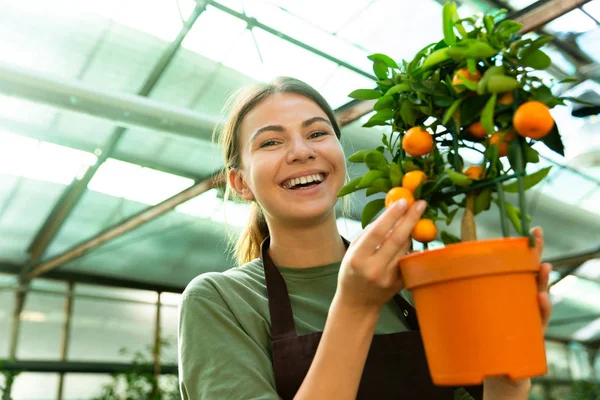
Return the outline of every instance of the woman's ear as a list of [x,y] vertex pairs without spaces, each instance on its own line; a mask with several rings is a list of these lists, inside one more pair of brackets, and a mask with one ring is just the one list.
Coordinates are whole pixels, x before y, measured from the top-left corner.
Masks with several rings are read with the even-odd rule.
[[244,179],[242,171],[238,169],[231,169],[228,174],[228,178],[230,186],[234,189],[237,194],[246,200],[253,200],[254,196],[250,189],[247,185]]

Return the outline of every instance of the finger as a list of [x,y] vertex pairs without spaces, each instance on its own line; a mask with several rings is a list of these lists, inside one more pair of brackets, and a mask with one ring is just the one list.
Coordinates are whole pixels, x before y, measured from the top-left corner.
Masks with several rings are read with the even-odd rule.
[[386,209],[383,214],[367,227],[361,236],[356,240],[359,244],[359,251],[368,256],[372,255],[384,241],[390,231],[402,216],[406,213],[407,207],[407,203],[405,199],[401,199],[393,204],[390,208]]
[[382,263],[388,264],[391,260],[395,260],[395,257],[399,250],[404,248],[408,249],[407,245],[410,246],[410,234],[418,220],[420,219],[426,207],[426,203],[423,201],[417,201],[406,213],[395,226],[394,229],[387,239],[383,242],[376,254]]
[[543,229],[538,226],[531,228],[530,232],[534,237],[535,241],[535,245],[539,255],[541,256],[543,252],[545,244],[544,241],[544,236]]
[[543,292],[538,294],[538,301],[540,309],[541,315],[542,324],[544,333],[548,327],[551,315],[552,309],[552,304],[550,300],[548,292]]
[[552,268],[551,264],[547,263],[543,263],[540,268],[540,272],[539,272],[537,280],[538,284],[538,291],[541,292],[548,292],[548,288],[550,272],[551,272]]

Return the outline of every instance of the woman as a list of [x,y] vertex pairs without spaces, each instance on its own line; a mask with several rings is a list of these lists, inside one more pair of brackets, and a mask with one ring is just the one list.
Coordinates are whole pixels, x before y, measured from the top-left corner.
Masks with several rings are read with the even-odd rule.
[[[181,391],[184,399],[402,399],[452,399],[453,388],[435,387],[431,382],[413,308],[398,294],[404,287],[396,261],[410,249],[410,232],[427,205],[419,200],[410,209],[402,199],[388,209],[350,245],[338,233],[334,208],[346,175],[345,157],[340,142],[340,130],[332,110],[314,89],[296,79],[280,78],[270,84],[247,89],[237,95],[221,134],[229,185],[239,196],[253,203],[253,217],[238,241],[237,256],[241,266],[222,273],[206,273],[194,279],[184,291],[180,312],[179,345]],[[529,380],[514,382],[502,376],[484,381],[484,399],[526,399],[530,384]],[[550,312],[550,304],[546,292],[550,265],[543,265],[539,278],[541,311],[546,325]],[[534,232],[540,252],[543,245],[542,232],[538,228]],[[468,388],[473,397],[481,397],[481,388]]]

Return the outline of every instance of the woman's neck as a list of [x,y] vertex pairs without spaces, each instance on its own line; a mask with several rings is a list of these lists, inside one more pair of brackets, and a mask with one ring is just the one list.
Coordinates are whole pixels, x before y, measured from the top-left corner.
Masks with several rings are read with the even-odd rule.
[[315,224],[300,226],[292,226],[288,223],[277,223],[272,221],[269,223],[270,241],[269,254],[275,265],[300,268],[324,265],[340,261],[344,256],[346,249],[345,245],[338,231],[335,219],[335,213],[332,212],[330,216]]

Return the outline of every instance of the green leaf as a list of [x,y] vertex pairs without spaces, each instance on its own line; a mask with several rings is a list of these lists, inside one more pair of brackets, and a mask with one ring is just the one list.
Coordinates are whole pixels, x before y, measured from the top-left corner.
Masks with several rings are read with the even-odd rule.
[[375,53],[367,57],[369,60],[374,61],[378,61],[382,62],[387,66],[390,68],[394,68],[400,70],[400,68],[396,62],[390,57],[384,54],[379,53]]
[[358,190],[357,186],[360,181],[363,177],[359,177],[352,179],[352,180],[342,187],[342,189],[338,192],[337,197],[342,197],[355,191]]
[[409,83],[399,83],[390,88],[386,93],[387,97],[397,93],[405,92],[411,90],[411,87]]
[[441,238],[442,242],[446,245],[448,245],[461,242],[461,240],[457,237],[442,229],[441,234]]
[[518,55],[520,59],[525,58],[539,49],[549,42],[552,41],[553,37],[548,35],[543,35],[531,42],[532,43],[527,43],[528,45],[522,48],[522,49]]
[[567,77],[562,79],[556,84],[571,83],[576,82],[580,82],[580,80],[576,78],[571,77]]
[[379,190],[372,186],[366,189],[365,196],[368,197],[372,195],[380,192]]
[[388,109],[383,109],[378,111],[373,117],[377,117],[377,119],[386,120],[386,121],[391,119],[395,116],[395,112],[393,109],[387,108]]
[[465,98],[460,108],[461,114],[461,123],[463,126],[467,126],[479,119],[479,116],[489,97],[490,96],[484,95],[477,95]]
[[392,187],[396,187],[401,186],[402,178],[403,180],[403,175],[402,171],[399,166],[396,162],[392,162],[391,164],[390,162],[390,170],[389,174],[392,186]]
[[512,77],[501,75],[494,75],[496,76],[491,76],[487,79],[486,92],[491,93],[502,93],[512,91],[520,87],[520,83],[516,79]]
[[384,172],[388,170],[388,162],[384,155],[380,152],[376,150],[372,150],[366,154],[365,159],[365,163],[370,170],[380,170]]
[[454,218],[456,215],[459,209],[458,207],[448,212],[446,220],[446,224],[449,225],[453,222]]
[[514,34],[520,31],[523,25],[519,23],[512,20],[502,20],[496,28],[496,32],[502,36],[507,39]]
[[463,97],[459,99],[455,100],[452,104],[446,111],[443,118],[442,122],[443,126],[447,124],[458,109],[463,101]]
[[494,114],[497,96],[497,94],[493,93],[486,103],[482,112],[481,121],[482,125],[488,134],[492,134],[494,131]]
[[403,100],[400,106],[400,116],[406,125],[413,126],[415,125],[416,121],[416,115],[412,105],[410,101]]
[[468,186],[472,184],[472,180],[462,173],[455,171],[451,169],[449,169],[445,172],[449,175],[448,176],[452,181],[452,182],[458,186],[464,187]]
[[511,204],[507,202],[505,202],[505,207],[508,219],[512,224],[518,234],[523,235],[520,217],[521,215],[521,211],[517,208]]
[[394,101],[393,97],[389,95],[389,91],[387,92],[385,96],[380,97],[375,104],[374,103],[373,109],[377,111],[385,109],[389,109],[393,108]]
[[[542,169],[541,169],[530,175],[528,175],[523,178],[524,182],[524,186],[525,190],[529,189],[545,179],[552,167],[547,167]],[[514,181],[509,184],[502,185],[505,192],[516,193],[518,192],[518,182]]]
[[546,69],[550,66],[552,62],[549,56],[541,50],[536,50],[530,54],[522,59],[521,62],[524,66],[528,66],[537,70],[542,70]]
[[385,199],[377,199],[372,201],[365,205],[362,212],[361,219],[362,227],[365,228],[371,221],[385,206]]
[[455,44],[457,39],[454,30],[454,17],[457,12],[456,3],[452,1],[449,1],[444,4],[443,9],[443,27],[444,41],[450,46]]
[[539,160],[539,155],[537,151],[530,147],[529,145],[525,144],[524,147],[525,157],[527,162],[530,163],[538,163],[540,159]]
[[378,60],[374,62],[373,66],[373,70],[378,79],[379,79],[383,80],[388,78],[389,67],[383,62]]
[[370,89],[357,89],[350,93],[348,96],[355,99],[362,100],[366,100],[377,99],[383,96],[383,94],[381,91]]
[[380,178],[376,180],[372,184],[371,188],[375,188],[378,192],[382,192],[386,193],[392,188],[392,184],[390,179],[386,178]]
[[357,189],[361,189],[366,188],[371,186],[374,181],[380,178],[387,176],[387,173],[383,171],[379,170],[371,170],[366,173],[362,178],[356,187]]
[[564,146],[557,126],[555,122],[553,129],[544,137],[541,140],[547,147],[555,152],[560,155],[564,156]]
[[485,188],[478,194],[475,200],[474,214],[476,215],[483,211],[489,210],[491,204],[491,200],[492,188]]
[[374,114],[364,125],[363,123],[363,127],[367,127],[380,126],[389,125],[388,120],[390,118],[383,118],[380,116],[376,114]]
[[452,151],[449,151],[447,155],[447,159],[449,164],[453,166],[455,165],[455,157],[458,157],[458,169],[462,170],[464,167],[464,161],[461,155],[454,155],[456,154]]
[[354,153],[354,154],[348,157],[348,161],[355,163],[363,163],[365,160],[365,156],[371,151],[373,151],[370,149],[364,149]]

